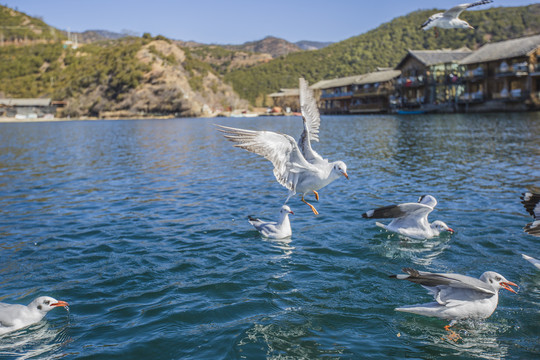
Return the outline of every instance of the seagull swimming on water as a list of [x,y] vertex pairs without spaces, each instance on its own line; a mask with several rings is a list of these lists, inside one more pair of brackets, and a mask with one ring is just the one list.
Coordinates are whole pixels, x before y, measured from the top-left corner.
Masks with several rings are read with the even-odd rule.
[[50,310],[60,306],[67,308],[68,307],[68,303],[64,301],[59,301],[51,297],[45,296],[40,296],[27,305],[0,303],[0,334],[3,334],[23,328],[34,323],[39,322]]
[[[403,270],[406,274],[391,275],[390,277],[413,282],[422,285],[434,298],[435,302],[399,307],[394,310],[414,314],[451,320],[450,324],[444,327],[447,331],[456,321],[464,319],[484,319],[490,317],[497,307],[498,303],[498,293],[501,288],[516,293],[510,286],[518,286],[496,272],[490,271],[484,272],[479,279],[459,274],[422,272],[411,268],[404,268]],[[452,332],[451,338],[454,339],[460,336]]]
[[376,222],[376,225],[391,232],[395,232],[408,237],[418,239],[428,239],[440,235],[441,232],[446,231],[453,234],[455,232],[443,222],[438,220],[430,224],[427,217],[434,209],[438,201],[432,195],[424,195],[419,198],[418,203],[405,203],[397,205],[392,205],[370,210],[362,214],[362,218],[373,218],[377,219],[384,218],[390,218],[394,219],[387,225]]
[[342,161],[329,162],[312,149],[310,141],[319,141],[318,136],[320,121],[320,116],[313,93],[304,79],[300,77],[300,100],[304,129],[297,143],[293,137],[286,134],[269,131],[258,131],[241,129],[217,125],[219,131],[223,132],[226,139],[236,143],[235,146],[262,156],[271,161],[274,167],[273,173],[277,181],[290,191],[285,203],[294,195],[298,193],[302,194],[302,201],[310,207],[314,214],[319,214],[314,206],[308,203],[303,197],[308,193],[313,192],[317,200],[319,200],[318,190],[324,187],[342,176],[348,179],[347,168],[346,164]]
[[295,214],[287,205],[283,205],[280,211],[280,216],[278,222],[266,222],[254,217],[250,216],[248,218],[249,223],[254,226],[255,229],[261,233],[264,237],[276,239],[280,239],[292,236],[292,232],[289,218],[289,214]]
[[524,227],[524,231],[531,235],[536,236],[540,236],[540,194],[528,192],[522,194],[521,198],[521,202],[524,206],[528,213],[534,218],[533,222],[529,223]]
[[443,13],[437,13],[429,17],[429,19],[422,24],[420,28],[426,30],[437,27],[446,29],[455,28],[462,28],[475,29],[469,23],[465,21],[458,18],[461,13],[469,8],[490,3],[494,1],[491,0],[483,0],[475,2],[458,5],[454,7],[449,9]]

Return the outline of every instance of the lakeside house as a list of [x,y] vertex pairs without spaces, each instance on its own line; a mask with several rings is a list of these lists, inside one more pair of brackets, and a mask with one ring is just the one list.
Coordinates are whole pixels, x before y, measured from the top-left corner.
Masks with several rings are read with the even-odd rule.
[[280,91],[267,95],[272,99],[274,108],[286,109],[290,110],[287,112],[300,112],[299,91],[298,87],[295,89],[280,89]]
[[0,98],[0,116],[22,119],[53,118],[54,118],[58,107],[65,105],[65,102],[54,102],[49,98]]
[[397,70],[386,68],[379,68],[378,71],[360,75],[320,81],[310,86],[315,92],[320,91],[320,105],[321,113],[326,114],[339,114],[370,113],[387,112],[390,108],[389,103],[394,91],[395,81],[401,72]]
[[458,99],[462,111],[469,112],[498,111],[520,111],[540,109],[540,35],[533,36],[486,44],[460,62],[465,68],[464,80],[465,91]]
[[465,48],[455,50],[408,50],[407,55],[397,64],[396,69],[401,71],[401,76],[397,79],[396,88],[397,95],[396,110],[413,110],[454,112],[456,100],[466,89],[460,80],[463,76],[465,67],[460,64],[461,60],[471,55],[472,50]]
[[[515,111],[540,110],[540,35],[519,38],[487,44],[475,51],[465,48],[453,50],[409,50],[395,68],[380,68],[370,73],[319,81],[311,86],[319,103],[321,114],[342,114],[395,112],[399,113]],[[276,104],[294,104],[289,107],[294,108],[299,107],[298,89],[284,89],[279,93],[270,94]]]

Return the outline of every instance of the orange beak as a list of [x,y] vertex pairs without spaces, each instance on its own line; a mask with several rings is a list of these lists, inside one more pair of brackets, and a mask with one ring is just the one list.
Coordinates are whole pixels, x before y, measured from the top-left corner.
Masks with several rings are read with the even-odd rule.
[[500,283],[501,287],[509,291],[517,294],[517,292],[509,286],[514,286],[518,287],[518,285],[512,282],[508,281],[506,282],[502,282]]
[[61,306],[64,307],[69,306],[69,304],[67,302],[63,301],[57,301],[59,302],[50,305],[50,306],[55,307]]
[[347,173],[345,172],[343,172],[343,175],[347,178],[345,179],[349,180],[349,177]]
[[455,231],[453,229],[449,228],[446,230],[451,234],[453,234]]
[[294,212],[292,211],[288,212],[293,215],[294,215]]

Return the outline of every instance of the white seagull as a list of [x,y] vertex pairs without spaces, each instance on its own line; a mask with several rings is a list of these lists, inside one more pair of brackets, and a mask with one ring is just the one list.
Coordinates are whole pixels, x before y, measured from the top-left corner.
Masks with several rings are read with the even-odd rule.
[[254,226],[255,229],[261,233],[264,237],[276,239],[280,239],[292,236],[292,232],[289,218],[289,214],[294,214],[292,210],[286,204],[281,207],[279,220],[276,222],[266,222],[254,217],[250,216],[248,218],[249,223]]
[[277,181],[289,190],[289,194],[285,202],[285,205],[291,197],[297,193],[302,194],[302,201],[308,205],[317,216],[318,212],[314,206],[305,201],[304,196],[308,193],[313,192],[317,200],[319,200],[318,190],[324,187],[342,176],[348,177],[346,164],[342,161],[329,162],[312,149],[310,141],[318,141],[318,135],[320,123],[320,115],[312,91],[304,79],[300,77],[300,100],[304,129],[297,144],[294,138],[286,134],[269,131],[257,131],[240,129],[218,125],[219,131],[223,132],[226,139],[236,143],[235,146],[262,156],[271,161],[274,167],[273,173]]
[[522,194],[521,202],[530,215],[534,218],[533,222],[529,223],[524,227],[524,231],[531,235],[536,236],[540,236],[540,194],[528,192]]
[[523,254],[522,253],[522,257],[526,260],[530,262],[532,264],[539,270],[540,270],[540,260],[534,258],[530,256]]
[[429,17],[427,21],[422,24],[420,28],[427,30],[431,28],[437,28],[437,27],[446,29],[455,28],[464,28],[475,29],[470,24],[465,21],[458,18],[461,13],[469,8],[490,3],[493,1],[491,0],[482,0],[475,2],[458,5],[448,10],[443,13],[437,13]]
[[51,297],[45,296],[41,296],[32,301],[29,305],[27,305],[0,303],[0,334],[4,334],[16,330],[23,328],[34,323],[38,322],[51,310],[57,306],[68,307],[68,303],[64,301],[59,301]]
[[433,210],[437,203],[436,199],[430,195],[424,195],[419,198],[418,203],[405,203],[397,205],[392,205],[370,210],[362,214],[362,218],[392,218],[393,220],[387,225],[377,222],[376,225],[391,232],[395,232],[408,237],[416,239],[428,239],[440,235],[441,232],[446,231],[453,234],[455,232],[443,222],[438,220],[430,224],[428,220],[428,216]]
[[[394,310],[398,311],[451,320],[450,324],[444,327],[447,331],[457,320],[468,319],[484,319],[490,317],[497,307],[498,303],[498,292],[502,288],[515,293],[517,292],[509,286],[518,286],[496,272],[490,271],[484,272],[479,279],[459,274],[439,273],[422,272],[411,268],[404,268],[403,270],[406,274],[391,275],[390,277],[410,281],[422,285],[436,300],[428,303],[399,307]],[[452,333],[453,338],[459,335]]]

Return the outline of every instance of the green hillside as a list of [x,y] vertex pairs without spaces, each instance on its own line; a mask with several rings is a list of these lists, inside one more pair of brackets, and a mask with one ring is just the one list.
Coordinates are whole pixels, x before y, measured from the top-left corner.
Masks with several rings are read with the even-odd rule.
[[40,19],[29,16],[25,14],[4,6],[0,6],[0,40],[7,43],[19,41],[55,41],[66,37],[63,35],[54,28],[49,26]]
[[440,36],[436,37],[433,30],[425,31],[417,28],[438,9],[417,11],[395,19],[361,35],[351,38],[316,51],[294,53],[254,67],[238,69],[224,76],[230,82],[241,97],[249,100],[252,104],[263,105],[265,95],[283,88],[298,87],[298,77],[303,76],[311,83],[324,79],[347,76],[372,71],[377,67],[395,66],[406,53],[407,49],[435,49],[468,47],[474,49],[489,41],[499,41],[533,34],[540,33],[540,3],[524,7],[496,8],[479,11],[466,11],[460,17],[475,27],[475,31],[458,29],[439,30]]

